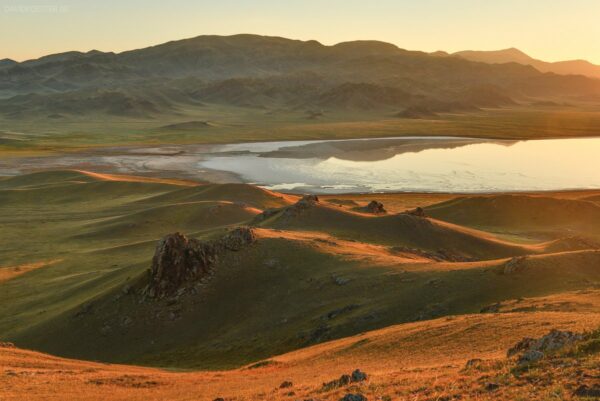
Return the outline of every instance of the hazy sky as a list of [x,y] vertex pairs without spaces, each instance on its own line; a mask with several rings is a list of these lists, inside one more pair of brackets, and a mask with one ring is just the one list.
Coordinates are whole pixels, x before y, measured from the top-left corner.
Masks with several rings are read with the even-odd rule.
[[375,39],[391,42],[403,48],[428,51],[442,50],[451,51],[470,49],[487,50],[517,47],[535,57],[550,61],[581,58],[600,64],[600,0],[356,0],[119,0],[0,0],[0,59],[5,57],[21,60],[68,50],[86,50],[121,51],[204,34],[219,34],[252,33],[281,36],[298,39],[315,39],[325,44],[358,39]]

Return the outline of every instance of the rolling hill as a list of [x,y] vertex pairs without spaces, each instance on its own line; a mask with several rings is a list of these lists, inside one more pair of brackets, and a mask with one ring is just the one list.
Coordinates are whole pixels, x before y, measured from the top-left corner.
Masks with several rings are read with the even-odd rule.
[[[466,226],[483,226],[480,216],[488,214],[488,204],[477,197],[459,198],[425,208],[427,213],[439,212],[435,219],[405,212],[401,205],[418,200],[413,195],[384,195],[394,211],[376,215],[368,213],[360,196],[338,203],[275,193],[244,184],[202,184],[185,181],[101,174],[79,171],[51,171],[0,179],[0,202],[3,222],[0,279],[0,338],[23,347],[78,358],[176,368],[231,369],[305,347],[395,325],[450,316],[479,313],[522,298],[547,296],[591,289],[600,281],[600,254],[594,244],[557,236],[553,225],[535,227],[541,239],[531,240],[528,222],[507,212],[499,214],[492,233]],[[149,270],[158,239],[178,231],[198,240],[206,255],[211,255],[206,277],[187,279],[175,286],[176,292],[161,299],[149,295]],[[253,240],[239,245],[220,245],[238,227],[246,227]],[[574,200],[590,207],[575,207],[581,220],[593,221],[596,211],[592,202]],[[566,208],[564,202],[541,199],[551,216]],[[487,200],[518,212],[519,208],[500,195]],[[435,203],[436,195],[429,195],[428,202]]]

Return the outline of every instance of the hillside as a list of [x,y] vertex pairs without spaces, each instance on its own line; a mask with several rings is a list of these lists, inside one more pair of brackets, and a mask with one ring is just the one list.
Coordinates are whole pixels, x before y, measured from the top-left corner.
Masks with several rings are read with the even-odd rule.
[[529,65],[542,72],[548,72],[563,75],[581,75],[596,79],[600,79],[600,66],[596,65],[584,60],[574,60],[554,62],[547,62],[532,58],[518,49],[513,48],[509,49],[494,51],[464,51],[453,53],[452,55],[468,60],[492,64],[516,63],[524,65]]
[[[186,373],[131,366],[104,364],[59,358],[44,354],[0,345],[0,370],[5,386],[0,392],[8,400],[18,399],[26,387],[29,400],[67,397],[71,400],[190,400],[210,401],[218,399],[272,400],[299,399],[339,400],[346,394],[363,394],[368,400],[407,399],[419,396],[425,399],[460,398],[487,400],[511,400],[520,397],[543,400],[555,398],[585,400],[583,396],[574,395],[582,389],[594,389],[594,368],[599,362],[597,352],[583,350],[574,355],[567,350],[534,365],[523,372],[514,359],[506,357],[507,350],[525,337],[538,338],[548,333],[548,327],[579,332],[592,330],[600,324],[600,315],[572,306],[569,312],[525,312],[460,316],[394,326],[322,344],[272,358],[243,368],[224,372],[197,371]],[[366,373],[367,380],[337,387],[325,385],[356,369]],[[523,301],[537,306],[549,300],[532,298]]]
[[[573,240],[573,233],[558,235],[553,225],[537,226],[533,238],[527,220],[509,219],[511,209],[519,210],[519,204],[506,203],[504,196],[489,197],[489,202],[498,202],[508,210],[491,224],[476,216],[488,215],[488,205],[475,196],[448,201],[448,195],[381,195],[390,211],[374,215],[366,206],[368,197],[347,195],[345,200],[304,198],[272,192],[241,184],[201,184],[185,181],[102,174],[79,171],[52,171],[0,179],[1,218],[4,223],[0,295],[0,337],[21,346],[69,357],[182,368],[222,369],[234,368],[307,346],[393,325],[453,315],[475,314],[511,300],[588,290],[600,281],[600,255],[593,241]],[[210,255],[203,278],[172,282],[176,292],[164,298],[151,297],[149,271],[158,240],[175,231],[200,240],[201,254]],[[593,202],[574,200],[590,207],[575,207],[579,220],[593,222],[596,210]],[[248,227],[249,240],[239,244],[231,238],[237,227]],[[538,200],[547,204],[549,216],[565,208],[564,201]],[[405,209],[445,201],[425,208],[425,214],[433,213],[436,219]],[[585,237],[587,225],[573,224],[572,228]],[[456,216],[473,216],[469,222]]]

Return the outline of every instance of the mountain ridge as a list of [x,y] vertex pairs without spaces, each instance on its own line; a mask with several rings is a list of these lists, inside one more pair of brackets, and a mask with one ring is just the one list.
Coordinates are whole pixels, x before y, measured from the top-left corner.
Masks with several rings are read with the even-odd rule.
[[514,62],[525,65],[530,65],[542,72],[549,72],[561,75],[583,75],[593,78],[600,79],[600,65],[596,65],[586,60],[578,59],[553,62],[548,62],[537,59],[530,56],[515,47],[511,48],[494,51],[462,51],[454,53],[451,55],[473,61],[482,62],[492,64],[498,64]]

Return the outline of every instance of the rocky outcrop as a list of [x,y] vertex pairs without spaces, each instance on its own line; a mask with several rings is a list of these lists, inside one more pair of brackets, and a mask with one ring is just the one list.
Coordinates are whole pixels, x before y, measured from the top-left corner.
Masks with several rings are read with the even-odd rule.
[[368,213],[375,214],[386,214],[387,212],[384,207],[382,203],[375,200],[372,200],[363,210],[363,211]]
[[537,339],[531,338],[525,338],[507,351],[507,357],[518,355],[518,364],[528,364],[543,359],[546,353],[556,351],[576,343],[584,339],[584,335],[566,331],[552,330],[549,334]]
[[256,241],[256,237],[252,229],[241,227],[233,230],[220,239],[212,241],[202,241],[187,237],[180,233],[169,234],[159,241],[155,251],[150,272],[150,282],[144,290],[145,294],[152,298],[163,298],[177,293],[185,283],[203,279],[211,275],[213,267],[221,253],[228,251],[238,251],[244,247]]
[[327,391],[335,389],[346,386],[352,383],[357,383],[361,382],[366,381],[368,377],[366,373],[362,372],[360,369],[356,369],[350,375],[346,374],[343,375],[338,379],[325,383],[324,382],[322,387],[323,391]]

